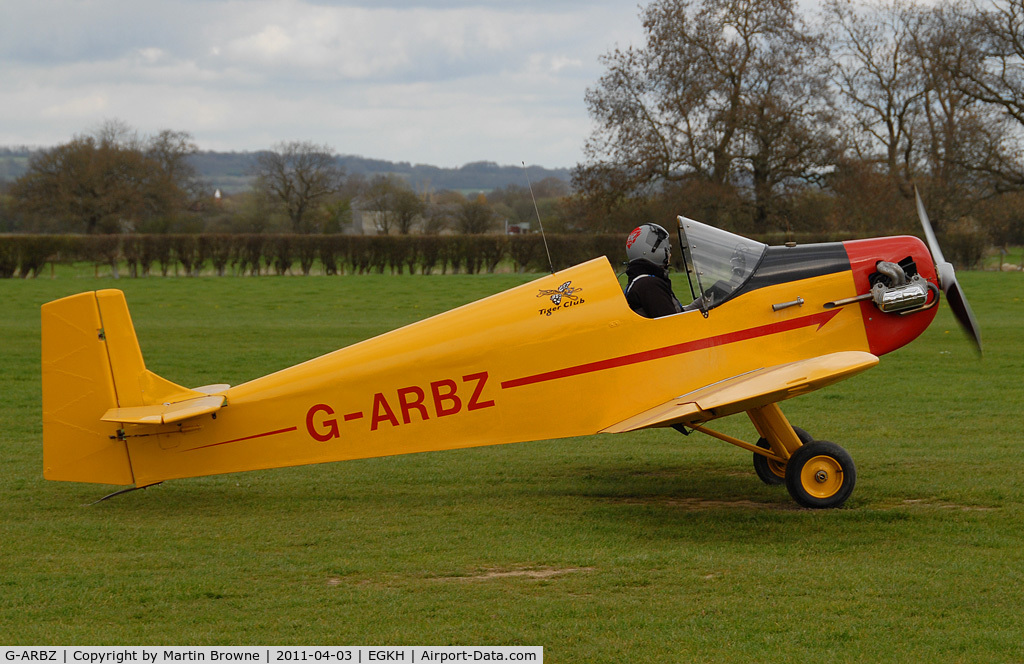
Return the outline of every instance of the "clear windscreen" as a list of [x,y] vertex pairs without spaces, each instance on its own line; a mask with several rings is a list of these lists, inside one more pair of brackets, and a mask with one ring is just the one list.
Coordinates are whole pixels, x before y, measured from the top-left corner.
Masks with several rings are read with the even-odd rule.
[[696,279],[695,287],[698,297],[703,294],[703,309],[709,309],[723,302],[745,283],[750,277],[768,248],[765,244],[680,216],[678,219],[685,247],[685,257],[693,274],[687,277]]

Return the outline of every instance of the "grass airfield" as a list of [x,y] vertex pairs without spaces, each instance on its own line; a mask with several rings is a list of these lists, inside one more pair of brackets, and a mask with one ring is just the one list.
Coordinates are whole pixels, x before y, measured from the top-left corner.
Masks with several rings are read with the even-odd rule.
[[[809,662],[964,662],[1024,660],[1024,484],[1017,475],[1024,460],[1024,274],[966,272],[959,276],[982,327],[986,356],[979,362],[943,304],[933,326],[916,342],[883,358],[878,368],[783,405],[791,422],[848,448],[858,466],[858,486],[844,509],[821,512],[798,509],[783,488],[763,486],[753,472],[749,454],[697,433],[686,438],[671,430],[538,442],[174,481],[86,506],[116,487],[44,481],[42,475],[39,369],[39,304],[74,292],[113,287],[125,290],[148,368],[180,384],[239,383],[529,280],[529,275],[94,279],[58,269],[55,279],[0,280],[2,348],[0,365],[0,643],[11,645],[332,645],[542,645],[550,662]],[[727,434],[757,438],[744,416],[718,422]]]

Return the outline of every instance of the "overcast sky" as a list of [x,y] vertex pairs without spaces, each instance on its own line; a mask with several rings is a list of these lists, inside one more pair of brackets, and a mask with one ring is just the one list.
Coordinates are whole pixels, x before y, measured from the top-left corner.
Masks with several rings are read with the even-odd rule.
[[475,160],[569,168],[582,160],[582,146],[591,128],[583,97],[604,71],[598,58],[616,46],[638,45],[642,39],[638,2],[628,0],[435,0],[420,2],[356,0],[123,0],[0,0],[0,145],[50,146],[67,141],[109,119],[120,119],[147,135],[166,128],[191,132],[201,150],[260,150],[284,140],[307,140],[331,146],[337,153],[455,167]]

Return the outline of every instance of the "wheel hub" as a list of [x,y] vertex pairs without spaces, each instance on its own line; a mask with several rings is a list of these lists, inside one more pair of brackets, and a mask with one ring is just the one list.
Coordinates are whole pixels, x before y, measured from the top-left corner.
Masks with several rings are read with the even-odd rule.
[[787,461],[785,482],[792,497],[803,507],[816,508],[833,508],[842,505],[849,496],[856,481],[856,470],[853,462],[848,453],[841,447],[829,441],[812,441],[799,447]]
[[835,495],[843,485],[843,469],[839,461],[828,455],[820,455],[810,458],[801,470],[801,481],[805,490],[814,497],[823,499]]

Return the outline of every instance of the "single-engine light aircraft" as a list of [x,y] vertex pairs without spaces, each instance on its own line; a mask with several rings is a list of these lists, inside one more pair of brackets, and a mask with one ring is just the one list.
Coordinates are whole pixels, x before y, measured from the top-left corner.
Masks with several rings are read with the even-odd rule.
[[[950,264],[944,260],[919,198],[918,209],[929,246],[912,235],[799,246],[770,246],[679,216],[678,231],[694,300],[682,313],[652,320],[631,311],[610,262],[602,257],[246,383],[184,388],[147,370],[122,291],[102,290],[78,294],[42,305],[42,351],[44,474],[47,479],[144,487],[172,479],[334,461],[664,427],[697,430],[752,452],[756,474],[767,484],[783,484],[801,507],[826,508],[842,505],[854,488],[856,473],[851,456],[835,443],[819,440],[791,425],[777,404],[864,371],[923,332],[935,316],[940,290],[981,351],[979,330]],[[752,444],[711,430],[706,425],[717,418],[745,412],[761,438]]]

